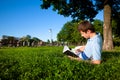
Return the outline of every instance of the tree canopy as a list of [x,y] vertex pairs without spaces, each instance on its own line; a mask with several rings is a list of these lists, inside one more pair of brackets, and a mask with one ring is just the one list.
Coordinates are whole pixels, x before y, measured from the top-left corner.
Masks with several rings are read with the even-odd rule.
[[42,0],[43,2],[43,4],[41,4],[41,8],[43,9],[47,9],[51,6],[52,6],[54,11],[58,11],[58,14],[63,15],[66,17],[70,16],[75,20],[79,20],[83,19],[81,20],[88,19],[92,20],[98,12],[97,12],[95,7],[91,0],[76,0],[78,1],[74,0]]
[[42,9],[47,9],[52,6],[54,12],[55,11],[59,12],[57,13],[66,17],[70,16],[75,20],[81,20],[88,19],[93,20],[93,18],[97,15],[100,10],[103,10],[105,4],[110,4],[110,5],[112,8],[112,12],[113,16],[119,13],[117,12],[120,11],[120,1],[118,0],[76,0],[78,1],[74,0],[42,0],[42,4],[40,5]]

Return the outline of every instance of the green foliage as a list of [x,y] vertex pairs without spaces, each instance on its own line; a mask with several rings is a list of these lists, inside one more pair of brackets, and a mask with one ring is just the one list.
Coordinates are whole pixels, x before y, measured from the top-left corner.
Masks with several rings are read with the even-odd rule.
[[95,28],[96,32],[100,32],[102,36],[103,34],[103,22],[101,20],[97,20],[97,19],[93,21],[93,24]]
[[114,79],[119,80],[120,78],[120,73],[119,75],[120,66],[119,68],[120,62],[120,47],[116,47],[114,51],[104,52],[102,54],[102,60],[103,60],[102,64],[98,65],[94,65],[81,61],[80,62],[73,60],[68,59],[63,53],[62,55],[62,47],[54,47],[50,46],[52,47],[40,47],[32,48],[28,47],[12,48],[1,48],[0,51],[0,80],[112,80]]
[[120,46],[120,37],[115,37],[114,36],[113,41],[114,46]]
[[76,0],[78,1],[74,0],[42,0],[42,4],[40,5],[42,9],[47,9],[52,6],[52,7],[54,11],[58,11],[58,14],[65,16],[68,16],[66,17],[70,16],[74,19],[72,20],[79,20],[90,19],[92,21],[93,19],[97,14],[100,10],[103,10],[105,5],[108,4],[111,6],[112,10],[112,14],[113,14],[112,16],[116,15],[116,13],[120,11],[120,1],[118,0]]
[[95,5],[97,9],[98,10],[102,10],[104,7],[104,5],[109,4],[110,5],[112,9],[112,13],[113,15],[112,16],[116,15],[116,12],[119,12],[120,8],[120,1],[118,0],[93,0],[96,2]]
[[120,24],[120,12],[118,12],[118,14],[113,17],[112,20],[112,30],[113,34],[115,37],[119,37],[120,33],[120,26],[119,28]]
[[112,22],[112,28],[113,36],[113,40],[114,46],[120,46],[120,26],[119,28],[120,24],[120,11],[118,14],[113,17]]
[[72,43],[76,44],[74,43],[78,44],[77,43],[85,42],[85,41],[81,36],[77,28],[78,28],[78,23],[76,22],[66,22],[68,23],[64,24],[63,28],[61,30],[58,34],[57,37],[58,41],[62,41]]
[[86,19],[90,19],[94,18],[97,13],[96,9],[95,11],[95,6],[93,4],[91,0],[76,0],[78,1],[74,0],[42,0],[43,3],[40,5],[42,9],[47,9],[51,6],[52,6],[54,11],[58,11],[58,15],[59,14],[69,17],[67,16],[71,16],[74,20],[78,20],[83,19],[81,20]]

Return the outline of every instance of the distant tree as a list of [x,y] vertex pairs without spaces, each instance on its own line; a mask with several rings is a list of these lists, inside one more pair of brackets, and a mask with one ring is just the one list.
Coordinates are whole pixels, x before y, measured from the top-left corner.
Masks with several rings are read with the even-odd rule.
[[41,40],[40,39],[36,37],[33,37],[32,39],[37,42]]
[[37,46],[39,41],[41,41],[39,38],[35,37],[33,37],[32,40],[32,46]]
[[1,41],[2,45],[12,47],[12,46],[16,46],[17,44],[18,38],[17,38],[13,36],[11,36],[3,35]]
[[30,35],[26,35],[26,38],[27,46],[30,46],[31,36]]
[[118,0],[42,0],[43,4],[42,2],[41,7],[43,9],[47,9],[51,6],[52,6],[54,11],[58,11],[58,15],[59,14],[66,16],[66,17],[70,16],[74,19],[72,20],[78,20],[78,21],[80,20],[89,19],[91,22],[93,19],[100,10],[104,10],[104,25],[103,29],[104,28],[103,32],[104,36],[102,37],[104,37],[103,48],[105,50],[109,50],[113,49],[113,43],[112,34],[111,19],[112,16],[118,14],[116,13],[120,12],[120,1]]
[[67,22],[67,24],[66,22],[60,31],[57,35],[57,37],[58,41],[63,42],[65,42],[75,44],[82,43],[80,42],[84,41],[79,32],[77,28],[79,24],[78,22]]
[[93,21],[93,24],[95,28],[96,32],[100,32],[100,33],[103,37],[103,21],[97,19]]
[[30,35],[26,35],[26,40],[30,40],[31,38],[31,36]]
[[23,36],[23,37],[20,38],[21,43],[22,41],[22,46],[25,46],[26,39],[27,38]]
[[7,35],[3,35],[2,38],[3,39],[8,39],[8,36]]
[[2,44],[2,45],[7,46],[9,42],[8,40],[8,36],[7,35],[3,35],[1,40]]
[[8,44],[9,47],[13,46],[13,45],[15,42],[15,38],[12,36],[8,36],[8,38],[9,44],[8,42],[9,46]]

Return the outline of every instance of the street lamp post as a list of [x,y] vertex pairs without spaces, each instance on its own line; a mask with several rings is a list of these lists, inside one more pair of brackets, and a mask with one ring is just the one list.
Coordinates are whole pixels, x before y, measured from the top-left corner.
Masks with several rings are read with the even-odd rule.
[[51,43],[52,45],[52,29],[49,29],[50,35]]

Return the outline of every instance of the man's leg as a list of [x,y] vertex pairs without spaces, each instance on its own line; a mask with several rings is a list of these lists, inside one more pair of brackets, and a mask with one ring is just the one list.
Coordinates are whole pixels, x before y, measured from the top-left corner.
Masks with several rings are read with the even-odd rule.
[[81,58],[77,57],[68,56],[68,58],[72,59],[70,60],[76,60],[78,61],[83,60]]

